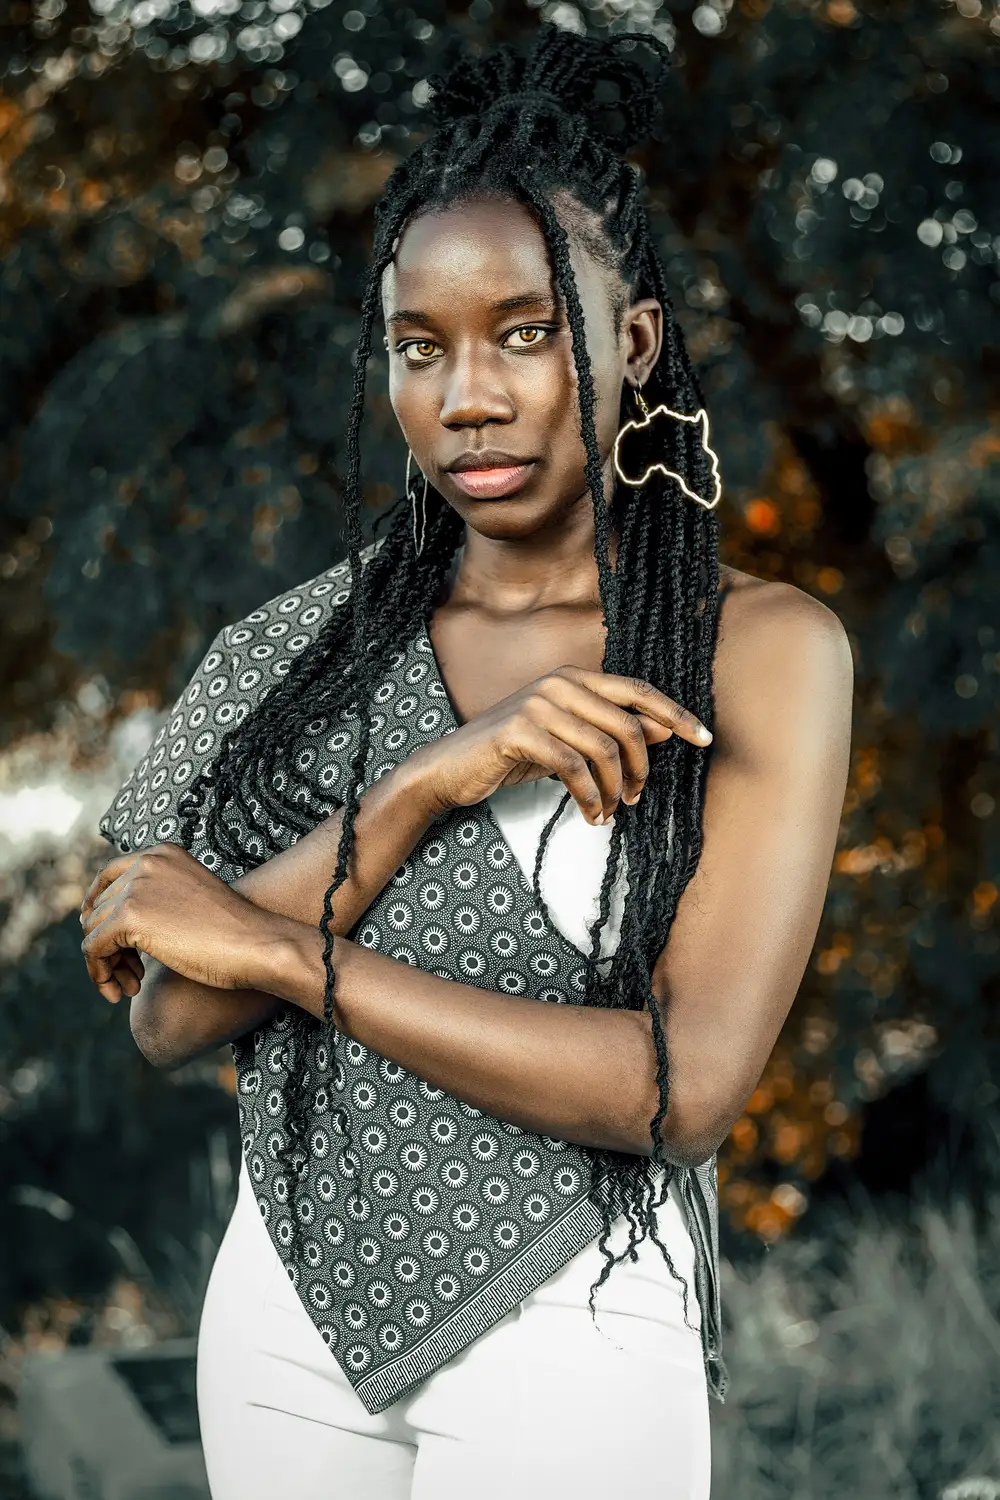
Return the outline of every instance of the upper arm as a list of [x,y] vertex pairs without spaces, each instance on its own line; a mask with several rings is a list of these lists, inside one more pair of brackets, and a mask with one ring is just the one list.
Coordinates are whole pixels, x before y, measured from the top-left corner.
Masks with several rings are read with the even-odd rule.
[[[177,700],[172,705],[142,758],[127,776],[100,821],[100,832],[117,851],[127,853],[158,843],[182,843],[181,801],[184,795],[215,759],[226,728],[240,701],[250,702],[237,696],[236,680],[241,664],[229,641],[230,626],[217,633]],[[239,867],[228,865],[208,841],[200,824],[196,828],[190,851],[229,883],[239,874]]]
[[[181,799],[216,762],[226,734],[259,709],[265,697],[287,674],[293,659],[325,629],[333,612],[345,604],[350,594],[349,563],[342,561],[323,573],[271,599],[243,619],[224,627],[216,636],[181,694],[168,712],[148,750],[122,784],[100,822],[100,832],[118,851],[127,852],[163,842],[182,843]],[[214,803],[214,789],[201,787],[203,798],[189,851],[229,884],[253,861],[234,860],[212,846],[207,835],[205,813]],[[256,853],[254,834],[243,806],[227,811],[227,826],[236,825],[237,840],[248,853]]]
[[[330,616],[348,598],[349,568],[344,562],[272,600],[216,635],[143,756],[124,780],[100,822],[100,832],[113,847],[123,854],[163,842],[183,843],[182,797],[215,764],[227,730],[254,712],[287,669],[293,641],[298,652],[324,628]],[[168,1067],[241,1034],[281,1007],[272,997],[249,992],[223,992],[194,984],[151,961],[142,988],[129,1007],[133,1034],[147,1058]],[[237,882],[247,867],[213,842],[206,813],[214,804],[215,788],[207,786],[192,831],[190,852],[229,885]],[[249,854],[253,831],[242,807],[230,810],[225,821]],[[288,639],[287,650],[273,643]]]
[[654,987],[664,1003],[674,1100],[666,1127],[706,1159],[722,1140],[756,1086],[800,984],[822,914],[837,837],[848,771],[853,685],[851,650],[840,620],[822,604],[788,585],[754,588],[725,616],[715,666],[716,721],[703,813],[703,847],[699,865],[679,903],[669,940],[655,970]]

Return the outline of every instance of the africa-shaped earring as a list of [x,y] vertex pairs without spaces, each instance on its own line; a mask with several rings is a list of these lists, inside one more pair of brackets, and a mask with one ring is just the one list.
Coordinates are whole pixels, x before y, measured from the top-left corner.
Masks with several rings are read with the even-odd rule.
[[413,523],[413,532],[415,553],[418,557],[422,552],[425,540],[427,519],[426,506],[428,482],[426,476],[423,476],[423,489],[420,502],[420,524],[418,540],[417,511],[417,503],[416,494],[410,489],[410,477],[412,454],[408,448],[406,471],[405,489],[411,504]]
[[[635,388],[636,399],[641,415],[641,420],[630,419],[622,426],[616,437],[613,452],[614,465],[617,476],[625,483],[633,487],[640,487],[646,483],[652,473],[658,470],[666,477],[676,479],[685,495],[707,509],[715,508],[720,498],[722,490],[718,456],[709,444],[709,425],[706,408],[700,408],[694,416],[677,412],[662,403],[650,411],[637,384]],[[702,497],[690,488],[683,475],[658,461],[648,464],[640,478],[629,477],[622,469],[619,456],[622,440],[630,432],[643,430],[661,415],[686,423],[699,425],[702,449],[711,461],[714,493],[711,498]]]

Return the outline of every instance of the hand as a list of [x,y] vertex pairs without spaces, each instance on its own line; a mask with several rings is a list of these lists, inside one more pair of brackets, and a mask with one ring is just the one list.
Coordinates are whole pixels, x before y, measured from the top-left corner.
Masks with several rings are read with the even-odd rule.
[[603,825],[613,816],[620,799],[630,806],[637,801],[648,777],[648,745],[668,740],[675,733],[702,748],[712,740],[711,732],[692,714],[646,682],[628,677],[563,666],[525,686],[441,739],[414,752],[407,764],[437,812],[477,803],[502,786],[554,775],[565,784],[591,825]]
[[263,946],[281,937],[289,919],[260,908],[230,888],[183,849],[170,843],[114,858],[95,877],[82,903],[80,920],[85,933],[82,948],[89,975],[101,994],[111,1002],[138,994],[145,972],[139,953],[149,954],[183,977],[225,990],[255,988],[252,967]]

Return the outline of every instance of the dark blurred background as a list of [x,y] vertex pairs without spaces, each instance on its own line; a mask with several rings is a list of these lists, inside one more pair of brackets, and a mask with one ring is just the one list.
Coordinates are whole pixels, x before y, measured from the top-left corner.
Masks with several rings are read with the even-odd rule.
[[[125,1016],[90,990],[79,954],[78,901],[106,852],[95,822],[217,629],[341,556],[339,474],[371,207],[390,168],[425,131],[428,78],[456,38],[475,49],[528,36],[541,19],[590,34],[652,30],[672,45],[676,64],[658,138],[634,155],[647,174],[653,222],[711,415],[726,488],[720,511],[728,563],[812,592],[841,615],[854,645],[858,683],[851,778],[826,912],[800,994],[764,1077],[721,1154],[732,1395],[716,1411],[716,1495],[744,1500],[1000,1498],[1000,1027],[1000,755],[1000,12],[987,0],[587,0],[583,3],[271,0],[12,0],[0,31],[0,639],[4,685],[0,785],[0,1495],[27,1496],[18,1391],[38,1354],[151,1349],[193,1336],[205,1280],[235,1192],[236,1111],[229,1053],[164,1077],[132,1045]],[[402,490],[405,449],[394,429],[381,354],[372,360],[363,450],[372,516]]]

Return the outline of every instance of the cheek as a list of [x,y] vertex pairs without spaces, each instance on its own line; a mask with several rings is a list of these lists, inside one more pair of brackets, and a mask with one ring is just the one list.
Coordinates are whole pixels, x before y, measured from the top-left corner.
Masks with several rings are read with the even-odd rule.
[[[621,395],[621,376],[619,372],[619,350],[610,327],[598,326],[588,317],[586,324],[587,353],[585,357],[590,366],[594,401],[593,418],[599,447],[604,458],[609,454],[618,430]],[[579,385],[571,341],[566,337],[560,369],[555,378],[558,394],[556,399],[559,409],[553,420],[570,439],[580,454],[584,452],[579,398]]]
[[525,362],[528,366],[518,382],[517,404],[520,414],[529,421],[542,423],[548,430],[560,430],[573,426],[578,403],[576,374],[570,354],[567,359],[539,359]]
[[434,420],[439,406],[430,381],[417,381],[403,372],[391,370],[389,380],[389,396],[392,409],[404,434],[416,434]]
[[599,442],[606,457],[618,432],[622,392],[622,376],[619,369],[617,347],[612,344],[609,336],[595,341],[596,346],[592,356],[594,373],[595,423]]
[[[585,452],[577,375],[574,367],[562,375],[557,394],[546,412],[545,425],[557,440],[559,449],[567,455],[567,467],[582,468]],[[620,394],[617,384],[599,375],[595,370],[593,377],[593,420],[599,449],[603,460],[609,456],[618,430]]]

